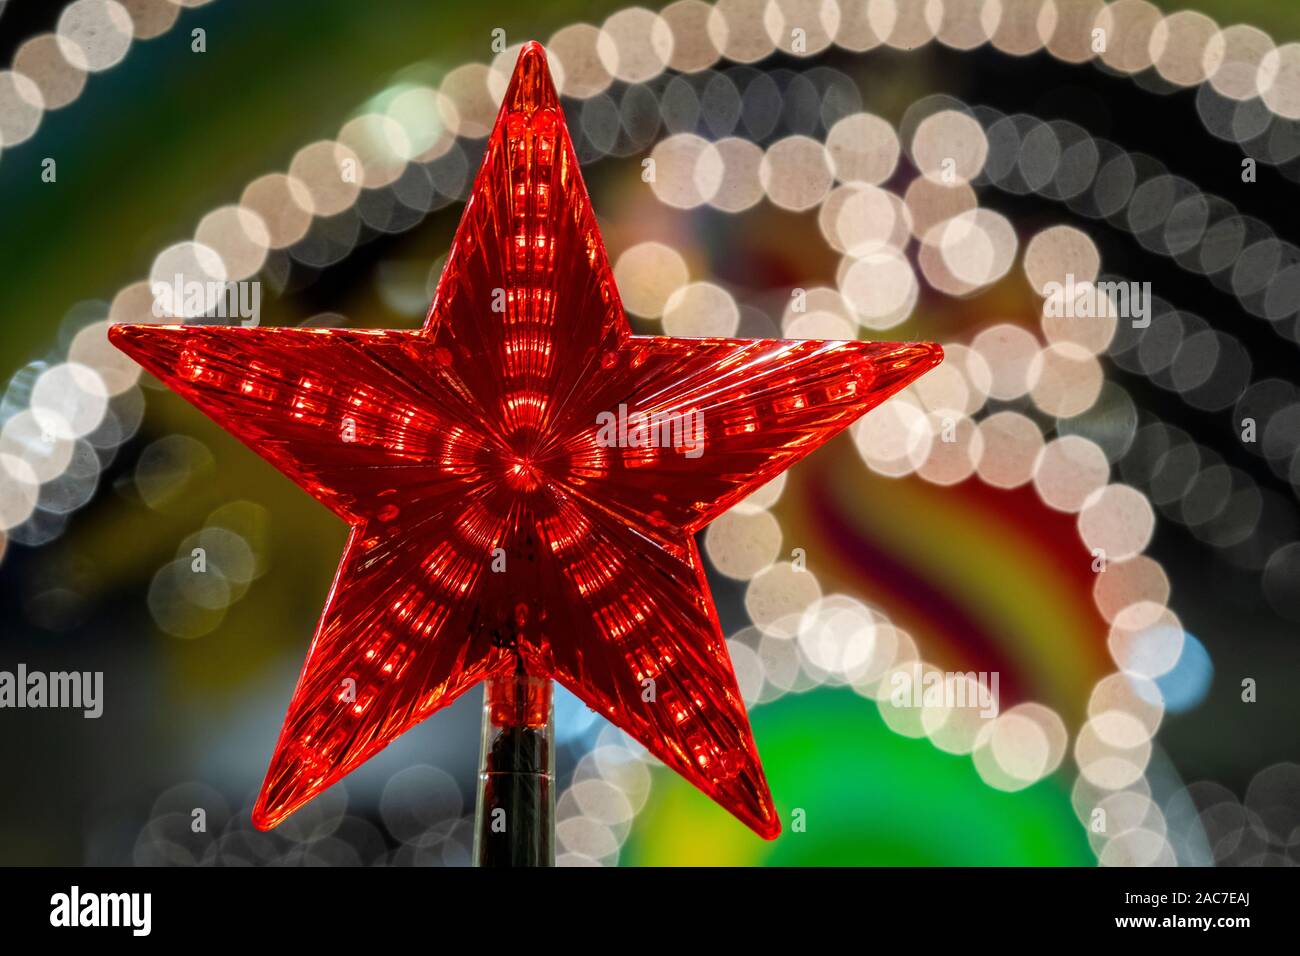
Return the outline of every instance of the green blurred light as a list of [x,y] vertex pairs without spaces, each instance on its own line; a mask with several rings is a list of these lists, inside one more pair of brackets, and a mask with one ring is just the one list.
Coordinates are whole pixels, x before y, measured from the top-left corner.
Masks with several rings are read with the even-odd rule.
[[[626,865],[766,865],[989,866],[1096,865],[1083,829],[1072,809],[1065,771],[1015,794],[993,790],[981,780],[969,757],[943,753],[926,741],[901,737],[887,729],[873,704],[845,688],[824,688],[757,708],[751,715],[762,758],[786,832],[774,843],[763,842],[678,777],[659,771],[646,807],[638,819],[620,862]],[[805,810],[806,831],[792,832],[794,810]]]

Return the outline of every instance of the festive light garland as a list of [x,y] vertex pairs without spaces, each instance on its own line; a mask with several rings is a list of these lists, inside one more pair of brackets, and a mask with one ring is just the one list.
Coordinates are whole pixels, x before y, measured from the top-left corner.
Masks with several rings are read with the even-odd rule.
[[103,72],[119,64],[125,58],[133,41],[157,38],[172,29],[182,9],[203,6],[212,0],[75,0],[62,9],[55,32],[42,32],[26,40],[16,51],[9,70],[0,70],[0,151],[29,140],[37,132],[45,112],[64,108],[80,97],[90,73]]
[[[378,117],[360,117],[343,128],[338,141],[323,142],[300,152],[295,161],[299,176],[291,165],[289,177],[276,174],[251,183],[240,207],[223,207],[203,219],[194,243],[171,247],[160,256],[153,272],[165,274],[159,266],[188,268],[189,273],[234,282],[256,273],[264,264],[267,251],[287,247],[305,235],[313,216],[339,206],[338,212],[360,199],[361,187],[376,188],[396,182],[407,159],[436,159],[449,153],[455,144],[445,127],[424,142],[388,112]],[[650,16],[648,33],[618,21],[618,29],[567,28],[552,39],[552,55],[562,57],[567,47],[580,69],[574,68],[572,80],[574,95],[592,97],[603,89],[600,70],[593,70],[581,53],[595,47],[598,61],[612,80],[621,62],[617,37],[621,36],[629,44],[644,44],[641,37],[648,36],[652,54],[662,33],[657,24],[687,23],[704,13],[711,43],[718,34],[723,38],[718,51],[739,62],[751,62],[772,52],[766,41],[752,29],[720,31],[716,26],[720,14],[723,24],[735,26],[754,4],[722,2],[711,13],[704,4],[688,0],[666,9],[660,17],[643,10],[635,15],[638,22]],[[126,384],[116,395],[131,389],[130,369],[96,368],[105,384],[104,396],[97,396],[98,388],[76,366],[93,367],[75,360],[71,364],[53,367],[38,377],[32,389],[32,421],[24,420],[24,426],[31,431],[33,425],[54,426],[60,438],[83,438],[94,429],[88,426],[95,418],[96,398],[113,394],[104,375]],[[402,101],[398,114],[419,113],[419,106],[437,104],[446,115],[455,119],[447,125],[472,136],[476,127],[475,107],[481,106],[481,94],[474,92],[480,78],[490,86],[499,71],[472,65],[450,73],[438,92],[426,87],[400,92],[389,105]],[[1221,94],[1243,99],[1246,88],[1236,76],[1242,63],[1257,59],[1254,75],[1284,76],[1282,68],[1290,64],[1295,44],[1275,50],[1262,50],[1253,34],[1246,38],[1234,27],[1222,33],[1221,69],[1197,82],[1211,81],[1221,73],[1226,75],[1216,87]],[[804,49],[791,48],[786,52],[811,54],[826,48],[833,39],[848,49],[866,49],[881,42],[877,35],[873,44],[870,38],[886,21],[891,2],[865,4],[867,27],[848,16],[842,21],[825,12],[835,4],[820,4],[818,17],[825,34],[808,38]],[[941,17],[941,25],[932,23],[925,15],[918,20],[910,6],[884,31],[886,43],[907,45],[919,38],[924,42],[940,31],[951,23]],[[311,169],[314,161],[326,171],[354,158],[364,175],[356,190],[346,188],[334,193],[328,174],[317,178]],[[119,292],[109,313],[112,321],[128,319],[149,301],[141,282]],[[1123,0],[1103,10],[1117,26],[1144,24],[1147,5],[1131,0]],[[1033,42],[1015,34],[1014,27],[1008,34],[985,29],[985,39],[992,38],[998,48],[1014,55],[1032,51]],[[640,56],[645,62],[628,82],[645,82],[672,64],[673,55],[664,55],[656,70],[657,55]],[[787,22],[801,22],[795,13],[811,5],[777,3],[762,6],[764,11],[777,10],[772,19],[783,29]],[[1108,65],[1129,73],[1141,68],[1127,53],[1103,59]],[[772,149],[763,153],[762,161],[774,166],[784,161],[799,165],[801,159],[792,145],[785,147],[795,155],[772,157]],[[1269,105],[1289,118],[1290,99],[1280,93],[1272,96]],[[28,479],[10,455],[3,462],[12,482],[18,469],[17,485]],[[805,200],[797,196],[768,196],[791,208],[798,208]],[[86,336],[80,355],[99,357],[92,346],[93,336]],[[687,42],[681,55],[708,59],[708,52],[700,52],[698,36],[694,54],[688,52],[691,44]],[[90,396],[84,401],[69,402],[54,397],[70,393]],[[958,48],[971,37],[967,35],[960,39],[949,33],[950,44]],[[1169,62],[1154,58],[1157,68],[1166,62],[1162,75],[1176,72]],[[609,42],[614,42],[614,67],[610,68]],[[1171,37],[1177,32],[1172,24],[1176,14],[1168,18]],[[1060,39],[1060,33],[1054,30],[1047,41]],[[31,467],[30,478],[35,480],[38,471]],[[393,150],[394,139],[403,145]],[[632,10],[620,15],[631,19]],[[772,47],[779,43],[769,35]],[[779,178],[768,175],[769,184]],[[729,12],[737,20],[726,19]],[[828,19],[836,22],[828,27]],[[1156,28],[1152,26],[1153,42]]]

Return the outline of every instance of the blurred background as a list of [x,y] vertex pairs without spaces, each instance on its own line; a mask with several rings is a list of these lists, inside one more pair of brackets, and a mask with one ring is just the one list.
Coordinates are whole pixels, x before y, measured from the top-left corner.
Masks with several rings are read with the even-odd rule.
[[[231,282],[256,293],[254,315],[220,315],[212,298],[185,304],[188,321],[407,328],[420,325],[520,42],[545,42],[625,304],[638,333],[942,341],[945,364],[707,530],[700,542],[785,834],[766,844],[561,690],[557,704],[561,864],[918,865],[1279,865],[1300,863],[1300,375],[1300,234],[1300,6],[1263,0],[1116,0],[684,0],[656,9],[600,2],[438,4],[413,0],[0,0],[0,481],[0,670],[103,672],[103,711],[0,709],[0,864],[466,864],[470,862],[480,697],[475,691],[420,726],[268,835],[247,819],[344,541],[344,527],[308,496],[107,345],[109,323],[154,320],[152,281]],[[898,701],[896,676],[997,674],[997,716],[947,700]],[[1059,316],[1052,290],[1102,281],[1150,288],[1146,314]],[[340,158],[356,162],[357,183],[339,180]]]

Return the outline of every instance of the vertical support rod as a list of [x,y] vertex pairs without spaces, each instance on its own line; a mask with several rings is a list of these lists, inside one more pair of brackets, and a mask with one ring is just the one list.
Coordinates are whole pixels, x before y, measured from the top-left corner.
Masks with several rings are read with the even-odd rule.
[[520,671],[510,675],[490,679],[485,682],[478,798],[476,812],[475,857],[477,866],[553,866],[555,862],[554,819],[554,733],[552,684],[549,680],[530,676]]

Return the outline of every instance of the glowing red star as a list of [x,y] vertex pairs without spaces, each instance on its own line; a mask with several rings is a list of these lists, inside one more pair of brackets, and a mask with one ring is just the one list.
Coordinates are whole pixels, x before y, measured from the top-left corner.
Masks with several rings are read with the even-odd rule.
[[351,532],[253,815],[267,829],[477,682],[515,669],[555,679],[764,837],[781,832],[693,537],[705,525],[942,359],[938,346],[925,344],[641,337],[630,332],[541,46],[530,43],[521,53],[426,321],[421,331],[127,325],[112,328],[114,343],[349,523]]

